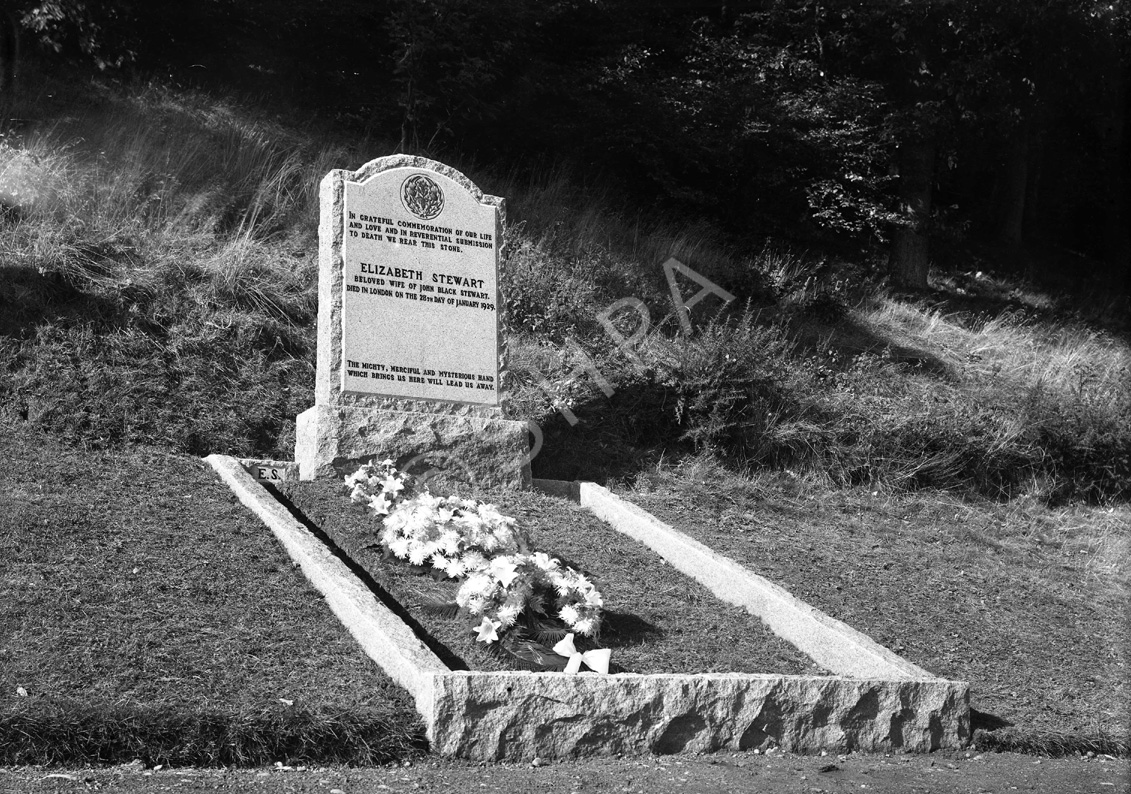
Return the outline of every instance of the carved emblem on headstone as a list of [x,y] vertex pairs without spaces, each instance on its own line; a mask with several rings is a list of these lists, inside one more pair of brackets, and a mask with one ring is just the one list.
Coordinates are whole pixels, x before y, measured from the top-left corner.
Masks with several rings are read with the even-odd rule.
[[430,220],[438,216],[444,207],[444,196],[440,187],[430,178],[422,174],[417,174],[407,178],[402,185],[401,196],[405,207],[416,216],[424,220]]

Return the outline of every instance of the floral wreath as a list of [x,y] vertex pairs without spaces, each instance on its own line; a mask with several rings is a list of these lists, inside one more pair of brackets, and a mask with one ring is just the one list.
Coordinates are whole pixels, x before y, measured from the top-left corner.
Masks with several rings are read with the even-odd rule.
[[552,555],[533,550],[528,540],[515,529],[515,519],[501,514],[495,505],[454,496],[438,497],[426,491],[412,495],[412,477],[396,469],[391,459],[364,465],[344,479],[353,502],[363,504],[382,524],[377,537],[388,554],[438,578],[462,580],[454,602],[430,603],[428,609],[453,616],[463,614],[479,640],[525,669],[577,672],[581,664],[600,672],[608,672],[609,650],[577,651],[575,635],[595,640],[599,636],[604,598],[585,574]]

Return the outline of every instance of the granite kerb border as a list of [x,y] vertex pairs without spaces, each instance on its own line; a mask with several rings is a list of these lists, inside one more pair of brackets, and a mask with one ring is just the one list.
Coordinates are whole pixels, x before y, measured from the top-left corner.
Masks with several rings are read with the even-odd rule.
[[[874,645],[904,664],[896,666],[884,657],[886,675],[803,676],[732,674],[630,674],[568,676],[557,673],[452,671],[333,554],[247,471],[255,462],[214,454],[205,459],[240,500],[269,527],[342,623],[374,661],[413,696],[434,753],[478,760],[507,760],[594,755],[694,752],[774,746],[796,753],[822,750],[921,751],[965,746],[970,739],[969,685],[934,677],[829,617],[764,580],[755,589],[764,604],[778,610],[801,609],[811,623],[795,636],[815,636],[827,644],[830,636],[843,637],[874,656]],[[680,547],[687,560],[675,556],[680,535],[635,506],[590,483],[536,481],[536,488],[562,496],[573,496],[622,532],[631,519],[642,523],[630,530],[650,535],[669,562],[703,582],[704,559],[725,559],[706,548]],[[876,659],[869,657],[852,670],[878,669]],[[733,577],[734,571],[724,567],[720,576]],[[835,655],[844,667],[845,649]]]

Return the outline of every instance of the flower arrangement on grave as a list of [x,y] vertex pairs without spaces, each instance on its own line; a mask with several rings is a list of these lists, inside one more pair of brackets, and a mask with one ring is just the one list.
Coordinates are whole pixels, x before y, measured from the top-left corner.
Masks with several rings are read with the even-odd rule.
[[501,515],[493,505],[452,496],[444,498],[425,492],[404,501],[383,518],[383,527],[379,534],[380,543],[394,556],[417,566],[427,565],[451,578],[458,579],[484,567],[494,555],[513,553],[519,551],[519,541],[514,529],[514,519]]
[[522,613],[555,617],[569,629],[586,637],[599,634],[603,598],[597,589],[583,574],[545,553],[536,552],[527,554],[501,555],[493,558],[484,566],[469,574],[457,593],[456,603],[474,617],[483,616],[483,622],[505,630],[513,627]]
[[396,469],[391,458],[377,463],[363,464],[356,472],[345,477],[345,485],[351,489],[350,497],[353,502],[366,505],[376,516],[381,517],[388,515],[399,500],[405,498],[401,495],[410,484],[410,476]]
[[575,635],[595,640],[600,631],[603,597],[585,574],[551,555],[533,550],[528,540],[516,530],[514,518],[502,515],[495,506],[477,500],[435,496],[426,491],[411,495],[411,479],[389,460],[365,465],[345,479],[353,502],[363,504],[383,523],[377,537],[388,554],[438,578],[462,580],[454,601],[425,604],[433,611],[450,616],[463,615],[481,642],[526,669],[577,672],[581,664],[600,672],[608,672],[609,650],[577,651]]

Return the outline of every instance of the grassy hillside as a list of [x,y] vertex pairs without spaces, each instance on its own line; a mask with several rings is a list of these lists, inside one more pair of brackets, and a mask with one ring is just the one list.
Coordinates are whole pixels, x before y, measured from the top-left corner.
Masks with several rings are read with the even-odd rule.
[[[597,175],[566,165],[486,165],[443,154],[488,192],[508,198],[507,246],[503,262],[512,415],[538,422],[544,437],[535,476],[605,480],[919,662],[975,683],[975,706],[1015,725],[1013,733],[980,735],[979,746],[1057,752],[1126,752],[1126,710],[1109,706],[1126,676],[1126,647],[1118,633],[1127,597],[1128,500],[1131,494],[1131,313],[1127,295],[1072,280],[1072,257],[1053,263],[1065,278],[1058,286],[1002,275],[990,251],[965,252],[935,272],[932,291],[910,295],[889,289],[876,261],[788,249],[769,239],[725,237],[709,221],[629,206]],[[165,471],[189,484],[200,476],[178,453],[292,457],[295,415],[313,404],[317,264],[317,183],[330,168],[354,168],[395,148],[323,120],[280,119],[253,103],[162,87],[32,74],[0,138],[0,426],[19,458],[6,537],[17,564],[17,596],[0,603],[13,627],[38,610],[42,629],[5,642],[9,687],[29,691],[4,713],[0,731],[35,739],[8,757],[49,761],[58,745],[73,759],[147,757],[227,763],[293,756],[368,761],[416,751],[419,730],[396,693],[379,683],[372,704],[356,698],[373,684],[334,635],[330,661],[304,664],[294,689],[313,698],[291,713],[286,664],[265,672],[242,650],[249,627],[235,619],[202,626],[202,610],[180,616],[187,633],[179,667],[200,673],[181,688],[112,618],[147,575],[153,585],[131,621],[157,636],[144,605],[164,604],[162,587],[175,579],[210,599],[225,582],[242,594],[242,567],[210,574],[194,560],[213,557],[167,530],[230,524],[211,498],[187,525],[161,488]],[[709,297],[694,307],[692,332],[684,333],[662,265],[671,256],[736,298]],[[41,537],[28,516],[45,512],[67,520],[70,534]],[[267,557],[258,584],[302,595]],[[338,665],[345,688],[326,688],[314,669]],[[86,646],[71,641],[92,609],[98,621]],[[66,483],[87,465],[100,469],[79,488]],[[329,616],[311,613],[306,631],[320,635]],[[678,289],[688,301],[700,285],[679,275]],[[120,561],[128,537],[142,564]],[[45,575],[61,586],[32,590]],[[268,636],[260,647],[290,647]]]
[[[1127,297],[1074,297],[995,277],[985,257],[937,275],[934,292],[909,297],[888,291],[871,262],[838,260],[722,236],[703,220],[661,217],[624,205],[592,175],[562,167],[494,170],[448,157],[486,190],[508,198],[508,244],[504,264],[513,412],[542,425],[546,444],[533,466],[543,476],[623,477],[688,453],[716,457],[734,470],[806,470],[835,485],[948,489],[998,498],[1027,494],[1046,500],[1124,500],[1131,492],[1131,349],[1127,346]],[[326,125],[274,118],[244,103],[147,84],[130,86],[38,76],[24,89],[0,146],[0,411],[90,449],[143,441],[198,455],[215,452],[290,458],[295,415],[313,402],[317,182],[331,167],[354,167],[393,150],[391,142],[348,137]],[[672,256],[736,296],[726,307],[711,297],[694,308],[695,331],[681,334],[661,264]],[[624,309],[612,319],[634,346],[617,346],[601,322],[602,309],[629,296],[646,305],[652,324],[637,340],[640,314]],[[613,390],[608,398],[590,375],[574,375],[583,350]],[[687,299],[700,287],[690,280],[679,282]],[[566,407],[581,420],[572,426],[557,409]]]

